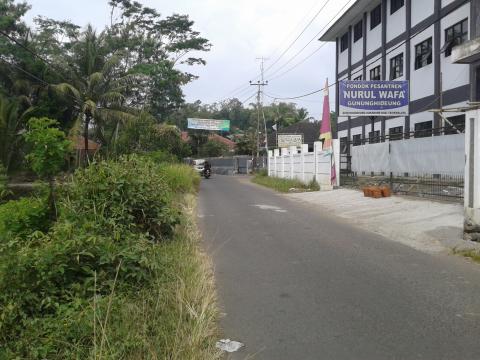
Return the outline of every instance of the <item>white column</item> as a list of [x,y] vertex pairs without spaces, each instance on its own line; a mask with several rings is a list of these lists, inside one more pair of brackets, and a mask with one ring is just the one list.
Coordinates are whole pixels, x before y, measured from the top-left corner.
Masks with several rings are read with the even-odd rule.
[[271,160],[273,156],[273,152],[272,150],[268,150],[267,157],[267,172],[268,176],[271,176]]
[[340,140],[338,139],[334,139],[332,140],[333,154],[333,158],[335,165],[336,179],[335,186],[340,186]]
[[295,170],[294,157],[297,152],[297,147],[295,146],[290,146],[289,150],[290,154],[290,159],[291,163],[290,170],[290,179],[294,179],[295,177]]
[[274,160],[275,158],[274,167],[274,172],[275,170],[274,176],[278,176],[278,168],[277,170],[278,165],[277,162],[278,164],[279,150],[280,149],[274,149]]
[[317,141],[319,142],[314,142],[314,173],[315,179],[318,183],[319,182],[318,175],[318,164],[319,154],[322,150],[322,142],[321,142]]
[[286,177],[285,176],[285,159],[287,155],[286,154],[286,149],[282,148],[281,151],[282,167],[281,179],[282,178]]
[[308,153],[308,144],[303,144],[302,146],[301,153],[302,171],[302,180],[305,184],[305,153]]
[[480,110],[466,111],[465,144],[465,152],[466,156],[464,186],[464,207],[465,211],[464,232],[464,239],[469,240],[480,241]]

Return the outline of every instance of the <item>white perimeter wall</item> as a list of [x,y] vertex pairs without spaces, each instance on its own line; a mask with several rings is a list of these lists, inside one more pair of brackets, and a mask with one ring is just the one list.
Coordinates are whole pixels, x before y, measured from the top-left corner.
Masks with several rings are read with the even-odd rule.
[[379,172],[399,174],[407,173],[414,174],[439,174],[464,175],[465,151],[465,138],[464,134],[457,134],[455,135],[450,135],[403,140],[393,141],[375,144],[370,144],[352,147],[352,170],[358,173],[367,172]]
[[333,143],[335,158],[333,157],[331,152],[324,151],[320,151],[321,143],[315,143],[315,152],[308,152],[308,146],[303,146],[304,152],[298,152],[295,148],[287,149],[278,149],[269,152],[268,171],[268,175],[275,177],[300,180],[304,183],[308,183],[315,179],[320,186],[331,186],[332,166],[334,160],[337,173],[337,182],[339,179],[340,160],[339,153],[339,140],[334,139]]

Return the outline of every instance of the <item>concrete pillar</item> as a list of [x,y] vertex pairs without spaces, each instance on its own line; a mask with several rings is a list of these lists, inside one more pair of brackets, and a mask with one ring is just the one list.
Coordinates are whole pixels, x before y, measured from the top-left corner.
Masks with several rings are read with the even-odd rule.
[[273,156],[273,152],[272,150],[268,150],[267,159],[267,172],[268,176],[271,176],[272,169],[272,162],[271,160]]
[[302,145],[301,154],[302,172],[302,180],[304,183],[306,182],[305,177],[305,154],[308,153],[308,144],[304,144]]
[[318,142],[314,142],[314,176],[316,181],[318,182],[318,162],[319,154],[322,150],[323,143],[319,141]]
[[294,157],[297,153],[297,147],[295,146],[291,146],[289,147],[290,157],[290,179],[294,179],[295,178],[295,174],[294,169],[295,171],[294,159],[295,161]]
[[473,110],[466,112],[465,145],[466,162],[465,165],[464,192],[464,212],[465,216],[464,223],[464,238],[467,240],[480,241],[480,161],[480,110]]
[[332,185],[336,186],[340,186],[340,141],[337,139],[332,139],[333,155],[333,160],[335,165],[336,179],[334,183]]
[[280,154],[280,153],[279,149],[274,149],[274,172],[275,170],[274,176],[278,176],[278,158]]

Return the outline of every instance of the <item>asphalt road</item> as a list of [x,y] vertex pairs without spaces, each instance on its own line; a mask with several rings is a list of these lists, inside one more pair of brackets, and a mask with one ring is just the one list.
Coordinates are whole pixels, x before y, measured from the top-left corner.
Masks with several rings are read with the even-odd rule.
[[215,176],[201,182],[199,218],[207,251],[213,259],[220,304],[225,314],[221,321],[225,337],[245,343],[245,348],[233,355],[230,359],[244,359],[253,354],[253,359],[285,360],[308,359],[353,359],[357,360],[392,359],[440,359],[459,360],[480,359],[480,265],[471,263],[457,256],[429,255],[349,225],[346,221],[329,215],[328,209],[319,209],[291,201],[279,194],[249,183],[249,178]]

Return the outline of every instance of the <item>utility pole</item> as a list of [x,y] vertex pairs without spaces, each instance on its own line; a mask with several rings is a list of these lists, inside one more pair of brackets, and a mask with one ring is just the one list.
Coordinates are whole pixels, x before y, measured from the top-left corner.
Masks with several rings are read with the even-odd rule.
[[268,85],[268,81],[264,81],[264,64],[267,58],[261,57],[255,59],[260,61],[261,78],[259,81],[255,82],[250,81],[250,85],[258,87],[257,94],[257,129],[256,133],[257,144],[256,149],[257,147],[257,158],[259,158],[260,140],[259,133],[260,135],[260,110],[262,111],[263,121],[264,121],[265,141],[265,147],[268,155],[268,146],[267,133],[266,122],[265,117],[263,111],[263,87]]

